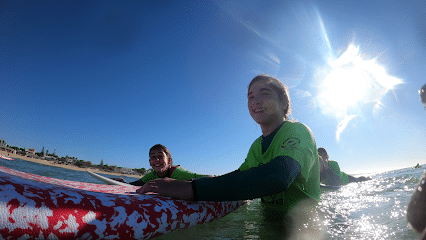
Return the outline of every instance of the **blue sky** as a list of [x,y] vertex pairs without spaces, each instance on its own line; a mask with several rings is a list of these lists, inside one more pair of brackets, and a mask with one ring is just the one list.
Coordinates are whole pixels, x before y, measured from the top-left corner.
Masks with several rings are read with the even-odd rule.
[[132,168],[149,167],[148,150],[153,144],[162,143],[170,149],[175,163],[193,172],[212,174],[222,174],[235,170],[244,160],[253,141],[261,135],[261,130],[248,114],[246,92],[248,83],[255,75],[266,73],[281,79],[290,89],[294,118],[310,127],[314,133],[318,147],[326,147],[331,159],[338,161],[342,170],[348,173],[371,173],[414,166],[426,163],[426,114],[417,92],[425,82],[426,48],[426,1],[324,1],[186,1],[4,1],[0,4],[0,137],[12,145],[41,151],[42,147],[61,156],[70,155],[99,165],[101,158],[105,164]]

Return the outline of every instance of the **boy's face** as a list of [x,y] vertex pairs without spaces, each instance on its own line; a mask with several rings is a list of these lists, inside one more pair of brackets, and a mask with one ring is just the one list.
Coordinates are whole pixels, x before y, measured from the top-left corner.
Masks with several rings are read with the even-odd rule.
[[324,161],[328,161],[329,159],[329,157],[327,153],[324,153],[321,155],[324,160]]
[[328,170],[328,163],[327,159],[322,158],[320,154],[319,160],[320,164],[320,172],[322,172]]
[[255,121],[262,126],[263,125],[271,125],[277,122],[281,123],[284,118],[284,111],[288,106],[283,103],[283,101],[280,101],[279,97],[277,93],[272,87],[267,80],[258,80],[260,81],[253,82],[248,91],[248,106],[250,114]]
[[167,171],[169,167],[170,163],[169,164],[169,159],[166,154],[165,152],[160,149],[154,149],[150,151],[149,159],[150,165],[155,172],[159,173],[163,173]]

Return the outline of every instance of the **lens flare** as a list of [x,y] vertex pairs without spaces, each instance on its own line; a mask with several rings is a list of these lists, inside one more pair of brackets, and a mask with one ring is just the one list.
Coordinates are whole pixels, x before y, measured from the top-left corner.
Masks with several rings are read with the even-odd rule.
[[339,141],[341,134],[351,120],[355,118],[361,107],[367,106],[368,103],[373,103],[372,110],[374,114],[383,104],[381,101],[387,92],[392,91],[396,85],[404,83],[401,79],[389,75],[384,67],[377,62],[377,59],[365,59],[362,54],[359,47],[352,43],[348,47],[337,59],[328,62],[328,66],[323,70],[319,78],[319,92],[317,100],[324,114],[331,114],[335,116],[339,123],[336,132],[336,140]]

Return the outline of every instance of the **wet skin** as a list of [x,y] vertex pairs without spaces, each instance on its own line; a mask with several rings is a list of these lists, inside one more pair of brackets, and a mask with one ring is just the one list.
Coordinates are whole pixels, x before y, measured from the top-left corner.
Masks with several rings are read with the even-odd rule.
[[248,91],[248,106],[249,112],[251,116],[261,127],[263,135],[266,136],[273,132],[277,127],[283,123],[284,119],[284,110],[288,108],[288,104],[280,100],[280,99],[277,93],[272,87],[267,80],[260,80],[253,83],[250,87]]
[[155,172],[156,172],[159,177],[162,177],[166,175],[167,173],[168,168],[170,167],[170,162],[165,152],[160,149],[152,149],[149,155],[150,157],[149,161],[150,165]]

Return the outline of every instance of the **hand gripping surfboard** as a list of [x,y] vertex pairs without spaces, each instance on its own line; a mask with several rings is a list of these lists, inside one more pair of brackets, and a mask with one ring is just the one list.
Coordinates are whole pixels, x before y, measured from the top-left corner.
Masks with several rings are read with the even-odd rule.
[[121,186],[87,183],[56,179],[22,172],[0,166],[0,239],[149,239],[198,224],[206,223],[222,217],[233,211],[243,204],[243,201],[223,202],[195,202],[173,199],[166,197],[135,194],[136,186]]

